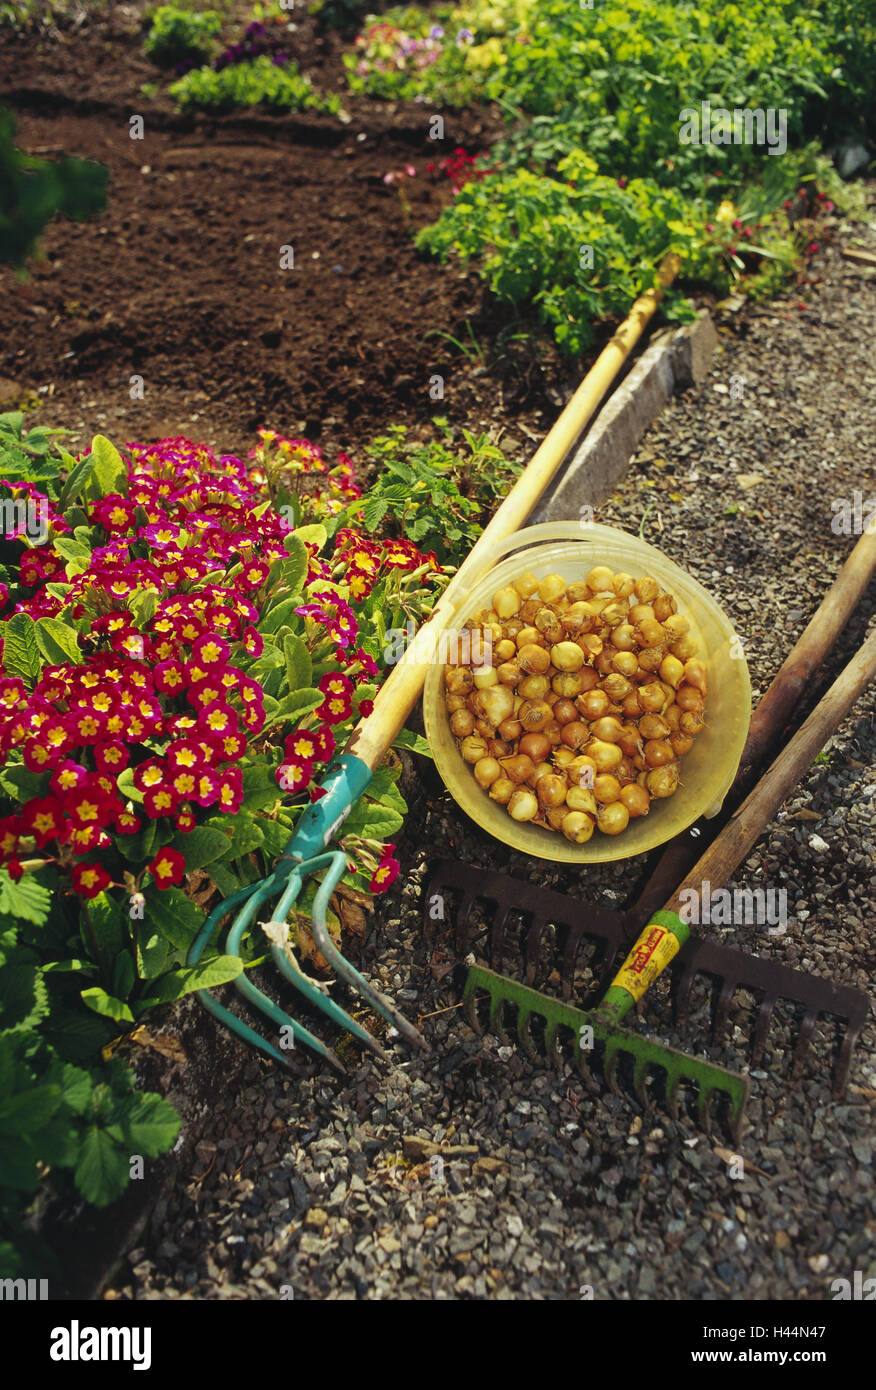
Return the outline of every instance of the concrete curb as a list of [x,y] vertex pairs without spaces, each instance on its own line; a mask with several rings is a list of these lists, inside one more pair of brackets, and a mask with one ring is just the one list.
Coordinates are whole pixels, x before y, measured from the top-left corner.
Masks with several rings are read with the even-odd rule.
[[719,338],[709,311],[702,311],[694,322],[674,331],[666,330],[656,338],[608,400],[528,520],[528,524],[581,518],[585,507],[595,507],[606,500],[625,471],[640,440],[677,390],[700,385],[706,376]]

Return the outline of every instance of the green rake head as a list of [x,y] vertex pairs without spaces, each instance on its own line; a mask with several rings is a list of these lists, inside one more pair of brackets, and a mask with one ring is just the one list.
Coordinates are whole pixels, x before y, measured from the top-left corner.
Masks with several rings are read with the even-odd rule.
[[696,1088],[698,1121],[708,1134],[711,1130],[713,1108],[721,1107],[734,1142],[739,1142],[750,1085],[748,1078],[712,1063],[696,1058],[619,1026],[618,1020],[634,1001],[633,995],[621,1002],[622,989],[613,985],[599,1009],[584,1011],[478,965],[470,967],[463,997],[467,1019],[478,1033],[483,1031],[479,1013],[478,992],[485,991],[489,1000],[487,1030],[505,1038],[503,1015],[506,1004],[517,1007],[516,1030],[521,1047],[533,1060],[539,1056],[531,1026],[534,1015],[544,1022],[544,1048],[550,1061],[562,1062],[560,1029],[571,1031],[574,1061],[583,1077],[590,1076],[592,1062],[598,1057],[606,1084],[617,1094],[621,1076],[631,1072],[630,1083],[638,1101],[645,1107],[649,1100],[648,1078],[662,1079],[666,1105],[673,1118],[678,1118],[680,1086],[690,1084]]
[[[226,953],[240,956],[243,935],[256,922],[270,941],[272,958],[279,971],[306,1000],[383,1060],[387,1057],[379,1042],[300,969],[288,943],[288,919],[307,877],[323,875],[311,909],[311,927],[316,944],[331,967],[412,1046],[426,1049],[425,1040],[386,996],[376,989],[339,951],[328,929],[327,916],[330,898],[348,869],[344,852],[325,848],[371,779],[371,771],[363,761],[345,753],[330,767],[323,785],[325,795],[307,808],[272,873],[261,881],[240,889],[214,907],[188,953],[188,964],[197,964],[209,940],[227,916],[234,914],[226,942]],[[276,1025],[279,1040],[292,1039],[286,1046],[305,1044],[341,1074],[346,1068],[326,1044],[261,991],[242,972],[233,983],[244,999]],[[289,1055],[214,999],[208,991],[201,990],[198,997],[209,1012],[239,1037],[283,1066],[289,1065]],[[269,914],[266,905],[276,898],[276,904]]]

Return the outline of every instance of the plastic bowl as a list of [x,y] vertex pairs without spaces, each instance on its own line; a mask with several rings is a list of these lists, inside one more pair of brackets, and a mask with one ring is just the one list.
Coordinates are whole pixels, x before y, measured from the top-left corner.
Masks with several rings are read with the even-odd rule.
[[687,616],[708,670],[709,690],[706,707],[706,726],[680,764],[681,782],[673,797],[653,801],[648,816],[631,820],[625,832],[613,838],[597,831],[585,845],[574,845],[559,834],[528,823],[517,823],[478,786],[450,731],[444,701],[443,666],[439,660],[430,664],[424,687],[423,705],[426,733],[438,771],[457,804],[482,829],[506,845],[540,859],[583,864],[631,858],[670,840],[701,816],[716,816],[734,779],[747,736],[751,712],[751,687],[746,661],[729,620],[709,593],[694,579],[654,547],[622,531],[601,525],[553,522],[525,529],[493,547],[479,576],[456,596],[453,628],[460,628],[473,613],[490,606],[493,594],[529,570],[539,578],[557,572],[569,583],[582,580],[594,565],[605,564],[638,577],[649,574],[676,598],[680,612]]

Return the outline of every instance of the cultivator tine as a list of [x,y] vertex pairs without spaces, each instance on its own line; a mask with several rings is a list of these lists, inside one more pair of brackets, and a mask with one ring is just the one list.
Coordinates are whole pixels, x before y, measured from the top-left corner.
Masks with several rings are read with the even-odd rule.
[[647,1078],[649,1067],[660,1067],[666,1075],[666,1097],[672,1114],[677,1117],[678,1088],[682,1080],[696,1084],[698,1088],[698,1112],[701,1124],[709,1131],[711,1124],[710,1102],[714,1093],[724,1096],[729,1103],[729,1124],[734,1140],[739,1137],[749,1090],[748,1078],[713,1063],[693,1057],[626,1029],[606,1024],[596,1012],[586,1012],[478,965],[470,967],[464,994],[468,1018],[477,990],[486,991],[489,1001],[490,1032],[505,1003],[511,1003],[518,1008],[518,1034],[529,1055],[534,1055],[524,1040],[533,1043],[528,1021],[534,1013],[546,1022],[545,1045],[549,1053],[556,1056],[555,1040],[558,1027],[563,1026],[572,1030],[575,1042],[575,1058],[582,1076],[589,1077],[588,1049],[581,1046],[582,1029],[590,1028],[594,1040],[603,1048],[601,1067],[606,1082],[615,1093],[620,1093],[620,1065],[623,1058],[631,1058],[633,1063],[632,1082],[634,1093],[643,1106],[648,1105]]
[[428,1050],[428,1044],[416,1028],[405,1018],[388,997],[374,987],[339,951],[332,938],[327,925],[327,914],[331,895],[347,871],[347,859],[343,851],[331,851],[304,862],[300,867],[299,873],[309,873],[324,868],[325,873],[311,908],[311,922],[314,939],[321,953],[331,967],[359,993],[370,1007],[390,1023],[408,1044],[420,1050]]
[[[291,1031],[294,1043],[302,1042],[326,1061],[341,1075],[346,1074],[346,1069],[331,1049],[260,990],[242,972],[233,982],[238,993],[279,1027]],[[269,880],[253,893],[239,912],[228,934],[226,947],[227,953],[239,956],[243,934],[252,923],[263,901],[274,892]]]

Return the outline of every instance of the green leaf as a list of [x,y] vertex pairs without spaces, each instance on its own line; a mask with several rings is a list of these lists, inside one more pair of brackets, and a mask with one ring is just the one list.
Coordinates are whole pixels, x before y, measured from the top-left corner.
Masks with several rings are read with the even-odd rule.
[[282,599],[266,613],[258,625],[258,631],[264,635],[274,633],[286,622],[292,619],[296,607],[302,604],[302,593],[298,592]]
[[181,967],[162,976],[151,993],[138,1003],[138,1014],[158,1004],[170,1002],[187,994],[203,988],[209,989],[236,979],[243,969],[243,963],[238,956],[218,955],[210,960],[191,967]]
[[111,985],[113,996],[122,999],[126,999],[130,996],[136,978],[134,965],[129,951],[125,950],[118,955],[113,963]]
[[403,823],[403,816],[394,810],[363,798],[354,809],[341,828],[340,834],[342,838],[350,834],[381,840],[387,839],[399,830]]
[[373,533],[385,516],[389,506],[389,502],[386,497],[374,496],[367,496],[362,507],[362,521],[367,530]]
[[136,950],[137,958],[137,973],[139,978],[149,980],[153,979],[160,975],[166,966],[169,947],[168,941],[156,930],[151,933],[144,942],[138,938]]
[[41,664],[36,638],[36,625],[30,616],[22,612],[17,612],[2,627],[2,634],[4,638],[3,659],[3,669],[8,675],[20,677],[28,688],[32,688],[40,674]]
[[137,589],[127,600],[127,605],[132,614],[137,627],[141,632],[156,614],[159,596],[158,591],[154,588]]
[[38,647],[48,665],[61,666],[69,663],[81,664],[84,658],[79,645],[78,634],[65,623],[55,618],[43,617],[37,621],[35,634]]
[[104,1129],[93,1123],[85,1131],[81,1140],[80,1155],[74,1174],[76,1185],[83,1196],[92,1204],[99,1207],[105,1206],[120,1196],[127,1186],[130,1174],[130,1150],[119,1146],[116,1140]]
[[179,888],[172,886],[164,890],[159,890],[153,887],[145,889],[146,906],[143,919],[176,949],[187,952],[204,923],[206,914]]
[[[103,892],[95,897],[87,907],[87,918],[96,936],[101,954],[113,959],[121,952],[127,949],[128,941],[126,921],[122,914],[122,907],[114,898]],[[84,923],[81,932],[83,941],[90,955],[92,949],[90,932],[86,929]]]
[[241,809],[250,811],[274,806],[282,798],[273,769],[263,763],[256,763],[244,768],[243,773],[244,798]]
[[401,730],[394,740],[392,746],[406,749],[431,758],[433,756],[428,743],[422,736],[405,728]]
[[284,537],[284,545],[290,558],[282,563],[282,583],[294,592],[302,588],[306,577],[309,565],[309,558],[307,549],[297,533],[293,532]]
[[73,1113],[79,1115],[84,1114],[91,1100],[93,1089],[93,1081],[87,1072],[69,1064],[64,1064],[61,1073],[62,1097],[64,1106]]
[[283,640],[283,645],[288,686],[290,692],[311,688],[312,674],[312,661],[306,644],[302,638],[288,633]]
[[224,863],[217,861],[209,866],[209,876],[223,898],[229,897],[241,888],[242,884],[240,878]]
[[12,764],[0,769],[0,787],[5,793],[22,802],[27,801],[42,794],[46,779],[46,774],[42,774],[31,771],[22,764]]
[[317,545],[317,554],[321,551],[328,538],[327,528],[321,523],[295,527],[294,535],[303,542]]
[[134,767],[128,767],[121,772],[116,779],[120,794],[125,801],[131,800],[137,803],[143,803],[144,795],[134,784]]
[[185,856],[187,871],[205,866],[224,856],[231,847],[231,838],[221,831],[205,826],[199,826],[187,833],[179,832],[171,842],[173,847]]
[[0,1098],[0,1131],[7,1133],[33,1133],[46,1125],[58,1109],[61,1099],[61,1091],[59,1085],[44,1085],[29,1088],[14,1095]]
[[305,687],[293,692],[284,698],[280,703],[271,722],[275,723],[288,718],[295,714],[300,717],[314,709],[323,702],[325,697],[323,692],[311,687]]
[[127,471],[123,460],[117,448],[104,436],[98,435],[92,440],[91,455],[94,464],[93,477],[98,486],[100,496],[116,493],[123,494],[127,492]]
[[111,995],[100,987],[95,986],[81,991],[81,997],[86,1006],[94,1012],[104,1017],[110,1018],[118,1022],[134,1022],[134,1017],[128,1004],[122,1000]]
[[399,770],[385,766],[377,768],[367,788],[367,797],[397,811],[402,815],[406,814],[408,808],[398,789],[396,784],[400,775]]
[[71,501],[76,497],[81,495],[81,489],[85,481],[91,474],[94,468],[94,461],[89,454],[77,461],[62,448],[58,447],[58,452],[64,465],[68,471],[67,479],[60,493],[58,505],[60,512],[65,513]]
[[0,872],[0,913],[5,913],[14,918],[28,921],[40,926],[47,920],[51,906],[51,895],[48,889],[38,882],[29,873],[16,883],[11,880],[7,871],[3,868]]
[[107,1131],[110,1136],[123,1143],[128,1152],[135,1152],[150,1157],[154,1157],[170,1148],[179,1134],[181,1124],[180,1117],[169,1103],[155,1093],[145,1092],[123,1098],[118,1108],[119,1120],[109,1125]]

